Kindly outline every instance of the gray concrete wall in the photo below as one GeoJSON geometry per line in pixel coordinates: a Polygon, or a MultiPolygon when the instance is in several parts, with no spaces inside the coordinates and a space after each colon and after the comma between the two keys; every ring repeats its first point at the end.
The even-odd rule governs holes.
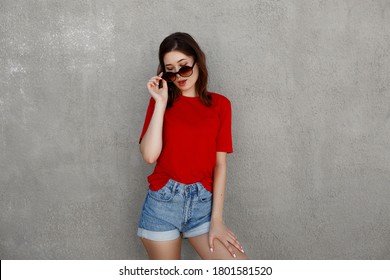
{"type": "MultiPolygon", "coordinates": [[[[0,8],[0,259],[143,259],[147,256],[135,232],[147,185],[146,178],[154,168],[142,161],[137,141],[142,127],[149,95],[145,82],[156,72],[158,46],[164,37],[175,31],[184,31],[193,35],[207,54],[210,76],[210,90],[225,94],[233,103],[233,140],[235,152],[228,157],[227,193],[225,205],[225,222],[238,236],[249,256],[254,259],[390,259],[390,0],[278,1],[249,1],[235,0],[195,1],[191,0],[169,1],[78,1],[29,1],[1,0],[0,8]]],[[[199,259],[185,240],[182,258],[199,259]]]]}

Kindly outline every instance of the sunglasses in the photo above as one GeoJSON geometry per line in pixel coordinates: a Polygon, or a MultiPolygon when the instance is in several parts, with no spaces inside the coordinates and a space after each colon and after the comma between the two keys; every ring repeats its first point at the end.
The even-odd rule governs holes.
{"type": "Polygon", "coordinates": [[[187,65],[180,68],[178,72],[165,72],[162,76],[163,79],[169,82],[172,82],[176,80],[177,73],[178,74],[182,77],[190,77],[193,73],[193,69],[196,63],[196,61],[195,60],[192,66],[187,66],[187,65]]]}

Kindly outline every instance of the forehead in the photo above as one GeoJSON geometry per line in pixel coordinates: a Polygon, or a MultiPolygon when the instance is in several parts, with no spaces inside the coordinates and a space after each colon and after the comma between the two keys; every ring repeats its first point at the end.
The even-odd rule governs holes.
{"type": "Polygon", "coordinates": [[[173,51],[166,53],[164,56],[164,64],[167,65],[169,64],[174,65],[179,63],[179,61],[183,60],[183,59],[187,61],[192,61],[192,57],[185,54],[181,52],[177,51],[173,51]]]}

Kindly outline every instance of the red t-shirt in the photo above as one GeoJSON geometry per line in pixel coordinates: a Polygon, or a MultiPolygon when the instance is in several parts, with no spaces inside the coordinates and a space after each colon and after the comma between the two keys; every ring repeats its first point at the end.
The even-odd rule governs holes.
{"type": "MultiPolygon", "coordinates": [[[[233,152],[232,139],[231,118],[232,120],[231,105],[229,99],[220,94],[209,92],[212,97],[212,107],[207,107],[201,102],[199,97],[187,97],[182,95],[177,98],[171,108],[165,110],[163,124],[163,143],[162,150],[154,170],[152,174],[148,176],[149,187],[152,191],[156,191],[160,189],[171,179],[186,184],[201,182],[204,187],[211,192],[213,188],[213,172],[216,162],[216,151],[231,153],[233,152]]],[[[147,111],[142,132],[139,141],[141,143],[142,138],[146,132],[154,111],[155,100],[151,97],[147,111]]]]}

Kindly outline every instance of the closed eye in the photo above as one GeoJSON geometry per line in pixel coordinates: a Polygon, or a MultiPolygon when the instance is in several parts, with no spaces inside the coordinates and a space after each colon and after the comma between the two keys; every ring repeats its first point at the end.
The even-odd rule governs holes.
{"type": "MultiPolygon", "coordinates": [[[[167,71],[172,72],[175,70],[173,69],[166,68],[167,71]]],[[[183,65],[179,66],[179,69],[185,66],[188,66],[188,64],[183,65]]]]}

